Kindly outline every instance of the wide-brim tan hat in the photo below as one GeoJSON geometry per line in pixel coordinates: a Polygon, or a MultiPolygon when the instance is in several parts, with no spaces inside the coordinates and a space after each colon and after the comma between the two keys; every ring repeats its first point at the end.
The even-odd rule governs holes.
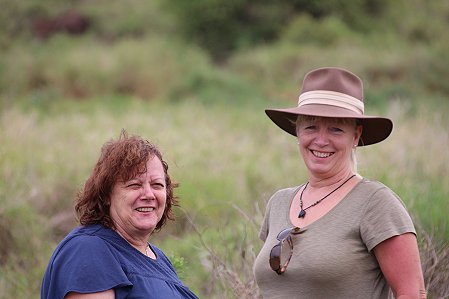
{"type": "Polygon", "coordinates": [[[314,70],[305,75],[297,107],[281,109],[266,109],[265,112],[272,121],[282,129],[292,135],[296,136],[296,122],[298,115],[302,115],[337,118],[347,118],[358,119],[363,126],[362,133],[358,146],[363,146],[381,142],[389,136],[393,128],[393,124],[391,120],[387,118],[376,116],[365,115],[364,110],[363,84],[361,79],[354,74],[344,69],[332,67],[327,67],[314,70]]]}

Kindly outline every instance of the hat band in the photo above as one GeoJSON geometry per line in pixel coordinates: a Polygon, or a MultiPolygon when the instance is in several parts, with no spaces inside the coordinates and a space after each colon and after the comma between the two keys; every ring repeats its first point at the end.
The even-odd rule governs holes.
{"type": "Polygon", "coordinates": [[[313,104],[319,104],[326,105],[335,106],[347,109],[355,112],[362,115],[364,114],[364,103],[360,100],[356,98],[346,94],[338,92],[325,90],[316,90],[303,93],[299,96],[298,104],[298,108],[304,105],[313,104]]]}

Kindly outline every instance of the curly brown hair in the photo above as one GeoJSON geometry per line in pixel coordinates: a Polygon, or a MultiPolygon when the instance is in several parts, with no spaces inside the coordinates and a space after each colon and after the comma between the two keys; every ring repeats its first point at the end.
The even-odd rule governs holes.
{"type": "Polygon", "coordinates": [[[174,194],[174,190],[179,184],[172,182],[168,170],[168,164],[163,160],[162,155],[158,148],[153,144],[139,136],[131,135],[129,137],[126,131],[122,130],[118,139],[106,142],[102,147],[100,156],[90,176],[85,183],[84,188],[77,194],[75,208],[80,224],[84,225],[95,224],[101,224],[107,227],[114,229],[115,227],[109,212],[111,192],[116,182],[129,180],[146,171],[146,162],[154,156],[158,157],[162,164],[165,173],[166,193],[166,205],[161,219],[156,225],[155,230],[158,231],[163,227],[167,220],[174,220],[175,218],[172,210],[172,206],[178,206],[178,198],[174,194]]]}

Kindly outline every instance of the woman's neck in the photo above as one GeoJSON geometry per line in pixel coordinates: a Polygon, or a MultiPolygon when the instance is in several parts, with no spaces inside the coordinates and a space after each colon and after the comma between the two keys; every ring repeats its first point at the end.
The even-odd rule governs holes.
{"type": "Polygon", "coordinates": [[[124,230],[119,226],[116,226],[115,231],[132,246],[144,254],[147,255],[147,251],[149,236],[135,237],[132,236],[124,230]]]}
{"type": "Polygon", "coordinates": [[[345,180],[347,179],[354,174],[351,170],[345,170],[331,176],[319,175],[314,175],[309,173],[309,188],[316,189],[325,188],[340,184],[341,183],[345,180]]]}

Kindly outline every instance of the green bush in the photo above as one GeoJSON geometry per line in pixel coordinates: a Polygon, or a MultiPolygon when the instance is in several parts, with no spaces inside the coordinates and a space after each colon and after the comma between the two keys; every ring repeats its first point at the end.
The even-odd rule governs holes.
{"type": "Polygon", "coordinates": [[[0,86],[3,93],[17,95],[45,90],[64,96],[74,98],[83,98],[95,95],[124,94],[129,94],[145,99],[160,98],[169,93],[174,86],[180,85],[194,68],[209,64],[207,57],[202,56],[200,51],[184,46],[160,37],[147,38],[139,40],[133,39],[123,39],[111,45],[107,45],[87,37],[82,40],[74,40],[64,36],[53,37],[47,44],[33,43],[26,45],[19,43],[4,53],[0,59],[1,70],[0,86]]]}
{"type": "Polygon", "coordinates": [[[159,1],[141,1],[137,0],[121,1],[95,0],[91,0],[87,2],[81,2],[76,5],[77,9],[87,16],[91,21],[91,26],[89,30],[92,34],[109,43],[121,38],[142,38],[155,35],[168,34],[176,30],[168,15],[159,7],[159,1]]]}
{"type": "Polygon", "coordinates": [[[335,17],[330,17],[322,19],[314,19],[308,15],[301,15],[290,23],[282,37],[283,41],[291,42],[301,44],[315,44],[318,46],[331,46],[336,43],[345,39],[349,39],[352,33],[346,25],[342,21],[335,17]]]}
{"type": "Polygon", "coordinates": [[[382,19],[385,13],[389,9],[391,2],[384,0],[357,0],[353,1],[337,0],[325,0],[317,1],[295,0],[295,8],[299,11],[307,13],[317,19],[319,19],[331,16],[338,17],[349,27],[356,31],[365,32],[369,32],[376,28],[375,26],[379,19],[382,19]]]}
{"type": "Polygon", "coordinates": [[[179,28],[186,41],[197,43],[208,51],[215,59],[220,60],[227,57],[235,51],[259,43],[266,43],[275,40],[294,12],[292,4],[285,2],[275,2],[260,0],[256,1],[240,0],[222,1],[224,0],[197,0],[193,1],[171,0],[165,1],[164,7],[173,14],[177,23],[179,28]]]}
{"type": "Polygon", "coordinates": [[[340,18],[350,27],[360,31],[367,31],[372,29],[373,19],[381,16],[387,5],[387,1],[362,0],[349,2],[341,0],[313,1],[306,1],[298,0],[287,2],[274,2],[263,0],[254,1],[242,0],[225,1],[221,0],[200,0],[192,1],[170,0],[165,2],[164,7],[175,16],[182,33],[186,40],[195,42],[210,52],[213,57],[217,59],[227,58],[233,52],[254,44],[265,44],[277,39],[286,26],[299,15],[306,15],[316,19],[322,19],[329,16],[340,18]]]}

